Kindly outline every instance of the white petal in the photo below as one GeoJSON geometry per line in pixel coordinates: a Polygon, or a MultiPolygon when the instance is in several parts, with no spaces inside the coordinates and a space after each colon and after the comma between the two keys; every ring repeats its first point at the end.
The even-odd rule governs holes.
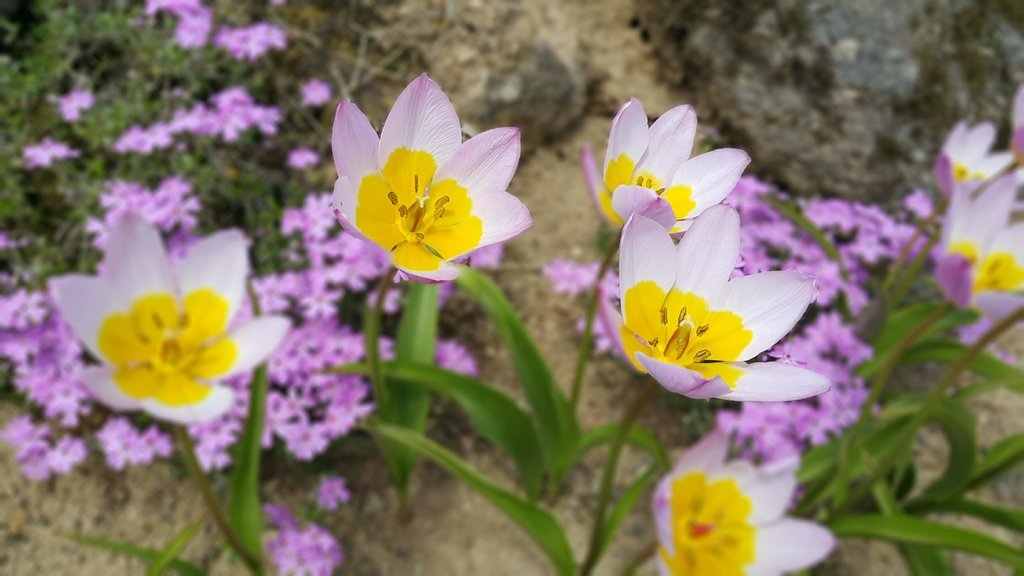
{"type": "Polygon", "coordinates": [[[596,164],[590,146],[585,144],[582,148],[581,153],[581,168],[583,173],[585,184],[594,206],[600,214],[604,214],[604,210],[602,204],[601,195],[608,194],[600,174],[598,172],[596,164]]]}
{"type": "Polygon", "coordinates": [[[637,360],[652,377],[660,384],[669,391],[695,399],[707,399],[721,396],[729,392],[729,387],[717,376],[709,380],[699,373],[677,365],[655,359],[637,351],[635,355],[637,360]]]}
{"type": "Polygon", "coordinates": [[[401,275],[407,278],[428,283],[440,283],[453,281],[458,277],[460,270],[460,265],[449,263],[451,262],[442,261],[437,269],[432,271],[414,270],[410,270],[396,265],[401,275]]]}
{"type": "Polygon", "coordinates": [[[502,191],[506,190],[516,170],[520,155],[520,130],[516,128],[497,128],[480,133],[460,145],[450,159],[438,168],[433,180],[435,184],[450,178],[455,180],[459,185],[467,189],[471,197],[482,192],[502,191]]]}
{"type": "Polygon", "coordinates": [[[131,301],[146,294],[159,293],[176,293],[175,286],[170,262],[158,230],[136,214],[128,214],[115,224],[109,238],[104,260],[104,276],[131,301]]]}
{"type": "Polygon", "coordinates": [[[138,410],[141,406],[141,402],[123,393],[113,380],[114,369],[107,367],[84,367],[78,375],[83,383],[100,403],[116,410],[138,410]]]}
{"type": "Polygon", "coordinates": [[[673,108],[658,118],[649,129],[649,140],[646,150],[638,163],[636,172],[647,171],[654,175],[666,186],[680,166],[689,158],[693,148],[697,126],[697,117],[692,107],[687,105],[681,105],[673,108]]]}
{"type": "Polygon", "coordinates": [[[379,137],[370,122],[357,106],[347,101],[342,101],[338,106],[332,130],[331,144],[334,161],[339,177],[346,177],[355,183],[360,183],[365,175],[379,173],[378,160],[379,137]]]}
{"type": "Polygon", "coordinates": [[[1014,161],[1014,156],[1012,152],[1001,152],[989,155],[977,161],[974,167],[975,170],[990,177],[1008,168],[1014,161]]]}
{"type": "Polygon", "coordinates": [[[693,471],[704,471],[709,473],[724,465],[729,447],[729,439],[727,434],[719,428],[715,428],[694,444],[682,455],[673,468],[672,474],[678,476],[693,471]]]}
{"type": "Polygon", "coordinates": [[[994,181],[983,190],[980,197],[974,198],[974,191],[978,189],[978,184],[955,186],[948,215],[949,232],[943,235],[947,243],[962,241],[973,243],[981,253],[985,253],[996,235],[1007,225],[1015,199],[1017,187],[1016,174],[1010,173],[994,181]]]}
{"type": "MultiPolygon", "coordinates": [[[[506,241],[524,232],[532,226],[533,220],[526,206],[517,198],[508,192],[500,191],[480,195],[474,202],[471,212],[483,221],[483,229],[480,241],[476,248],[506,241]]],[[[457,258],[460,254],[450,256],[446,254],[447,259],[457,258]]]]}
{"type": "Polygon", "coordinates": [[[963,156],[963,162],[971,164],[986,155],[991,148],[996,139],[997,131],[995,124],[991,122],[981,122],[970,129],[964,143],[963,156]]]}
{"type": "Polygon", "coordinates": [[[130,302],[114,285],[102,278],[79,275],[68,275],[49,279],[50,291],[63,318],[71,327],[77,336],[94,356],[100,359],[106,359],[100,352],[97,344],[100,329],[104,321],[110,314],[130,309],[130,302]]]}
{"type": "Polygon", "coordinates": [[[632,98],[620,108],[612,122],[603,170],[603,174],[607,174],[609,164],[624,154],[634,162],[638,162],[647,148],[649,139],[648,120],[642,104],[636,98],[632,98]]]}
{"type": "Polygon", "coordinates": [[[740,370],[741,374],[730,393],[720,396],[721,399],[737,401],[786,401],[803,399],[821,394],[829,390],[830,382],[825,376],[801,367],[780,362],[762,362],[747,364],[737,362],[729,364],[740,370]]]}
{"type": "Polygon", "coordinates": [[[244,297],[246,280],[249,268],[247,238],[238,230],[228,230],[213,234],[200,240],[190,248],[181,264],[179,271],[179,285],[183,297],[197,290],[210,289],[226,300],[229,305],[228,318],[233,318],[244,297]]]}
{"type": "Polygon", "coordinates": [[[358,192],[351,180],[345,177],[339,177],[336,181],[332,198],[332,207],[335,216],[346,232],[355,234],[372,244],[374,244],[363,236],[356,225],[356,208],[358,204],[358,192]]]}
{"type": "Polygon", "coordinates": [[[643,216],[633,215],[623,228],[620,246],[619,276],[620,280],[620,295],[624,295],[635,285],[644,281],[652,281],[667,293],[671,288],[675,273],[675,247],[670,236],[661,225],[643,216]]]}
{"type": "Polygon", "coordinates": [[[238,356],[231,367],[220,379],[226,378],[233,375],[250,371],[263,362],[279,347],[290,327],[290,322],[287,318],[280,316],[262,316],[251,320],[231,331],[227,337],[237,345],[238,356]]]}
{"type": "Polygon", "coordinates": [[[818,563],[830,554],[835,545],[835,538],[826,528],[816,523],[799,519],[785,518],[777,522],[757,528],[754,562],[747,567],[747,574],[761,576],[780,574],[803,569],[818,563]]]}
{"type": "MultiPolygon", "coordinates": [[[[782,517],[790,503],[797,484],[796,479],[796,469],[791,466],[781,466],[769,474],[764,466],[741,484],[740,488],[750,499],[753,504],[753,508],[749,521],[755,524],[763,524],[776,521],[782,517]]],[[[789,460],[787,464],[791,462],[799,463],[798,459],[794,458],[789,460]]]]}
{"type": "Polygon", "coordinates": [[[208,395],[199,403],[181,406],[172,406],[161,403],[152,398],[143,400],[141,406],[144,411],[160,419],[180,424],[189,424],[209,422],[224,414],[231,408],[235,396],[233,390],[224,386],[214,385],[208,395]]]}
{"type": "Polygon", "coordinates": [[[1018,293],[1012,293],[984,291],[977,294],[974,299],[974,305],[981,309],[984,313],[994,321],[998,321],[1009,315],[1024,306],[1024,294],[1018,293]]]}
{"type": "Polygon", "coordinates": [[[720,205],[709,209],[695,220],[678,245],[676,252],[677,265],[676,269],[675,288],[683,292],[692,292],[707,299],[717,295],[724,287],[735,267],[739,254],[739,216],[735,209],[720,205]]]}
{"type": "Polygon", "coordinates": [[[612,194],[612,205],[614,210],[623,221],[627,221],[632,214],[638,214],[655,221],[667,231],[673,228],[677,222],[671,205],[662,198],[652,189],[640,186],[623,186],[618,187],[612,194]]]}
{"type": "Polygon", "coordinates": [[[999,252],[1007,252],[1013,255],[1017,266],[1024,266],[1024,222],[1018,222],[1000,231],[993,241],[988,253],[999,252]]]}
{"type": "Polygon", "coordinates": [[[434,81],[422,74],[410,83],[398,97],[386,120],[380,136],[378,164],[383,167],[394,150],[404,147],[414,151],[421,150],[428,152],[439,166],[449,159],[460,144],[462,136],[459,120],[449,99],[434,81]]]}
{"type": "Polygon", "coordinates": [[[743,150],[727,148],[710,151],[691,159],[680,166],[671,180],[671,185],[686,185],[692,189],[691,199],[697,204],[686,218],[695,217],[711,206],[721,203],[732,191],[750,161],[749,155],[743,150]]]}
{"type": "Polygon", "coordinates": [[[965,121],[960,121],[954,127],[948,135],[943,145],[942,152],[956,162],[961,162],[965,151],[969,135],[969,127],[965,121]]]}
{"type": "Polygon", "coordinates": [[[713,299],[711,305],[714,310],[728,310],[742,317],[743,327],[752,332],[752,340],[735,360],[745,361],[768,349],[790,332],[801,318],[814,297],[814,279],[796,271],[771,271],[737,278],[729,281],[718,297],[713,299]]]}

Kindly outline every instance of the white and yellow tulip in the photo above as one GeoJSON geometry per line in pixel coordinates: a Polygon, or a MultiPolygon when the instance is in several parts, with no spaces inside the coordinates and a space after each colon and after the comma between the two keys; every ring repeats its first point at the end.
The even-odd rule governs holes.
{"type": "Polygon", "coordinates": [[[450,262],[484,246],[506,241],[528,229],[533,223],[525,206],[506,190],[519,162],[521,133],[516,128],[498,128],[483,132],[463,143],[460,122],[446,94],[424,74],[405,87],[389,114],[379,137],[364,114],[354,104],[343,100],[337,110],[331,141],[338,177],[333,198],[335,214],[345,228],[389,252],[396,267],[409,276],[427,281],[449,281],[458,276],[458,268],[450,262]]]}
{"type": "Polygon", "coordinates": [[[697,117],[691,106],[673,107],[648,127],[648,118],[642,104],[634,98],[621,107],[612,122],[602,175],[598,171],[589,148],[584,147],[582,162],[587,186],[598,209],[613,225],[622,226],[634,212],[653,220],[675,234],[684,231],[693,219],[710,207],[718,204],[728,196],[750,161],[745,151],[730,148],[714,150],[691,158],[697,130],[697,117]]]}
{"type": "Polygon", "coordinates": [[[937,177],[944,192],[949,195],[954,184],[984,181],[1008,168],[1014,161],[1012,152],[991,152],[997,133],[997,128],[992,122],[983,122],[972,126],[961,120],[954,128],[947,137],[938,159],[936,167],[937,177]]]}
{"type": "Polygon", "coordinates": [[[739,256],[739,217],[735,210],[726,206],[713,206],[696,219],[677,246],[661,225],[640,215],[633,215],[623,230],[620,258],[621,316],[612,310],[612,323],[617,325],[620,350],[640,371],[650,373],[661,385],[673,392],[694,398],[720,398],[745,401],[777,401],[801,399],[828,391],[830,384],[824,376],[795,365],[776,362],[746,363],[766,350],[790,332],[814,298],[814,279],[794,271],[776,271],[729,279],[739,256]]]}
{"type": "Polygon", "coordinates": [[[671,471],[659,484],[654,494],[653,507],[659,541],[657,560],[660,576],[775,576],[809,567],[823,560],[835,548],[834,536],[824,527],[814,522],[783,516],[796,488],[796,472],[799,462],[796,458],[768,466],[756,467],[747,462],[726,462],[728,440],[725,434],[717,430],[710,433],[686,452],[671,471]]]}
{"type": "Polygon", "coordinates": [[[175,273],[158,231],[139,216],[129,214],[113,227],[106,250],[102,276],[68,275],[51,279],[50,287],[58,309],[84,345],[104,365],[85,369],[81,377],[99,401],[117,410],[142,410],[160,419],[184,424],[211,420],[227,411],[233,402],[233,390],[217,383],[230,376],[251,370],[267,358],[282,341],[289,327],[288,319],[273,316],[259,317],[234,328],[231,322],[243,300],[248,269],[247,242],[241,232],[223,231],[198,241],[189,251],[175,273]]]}

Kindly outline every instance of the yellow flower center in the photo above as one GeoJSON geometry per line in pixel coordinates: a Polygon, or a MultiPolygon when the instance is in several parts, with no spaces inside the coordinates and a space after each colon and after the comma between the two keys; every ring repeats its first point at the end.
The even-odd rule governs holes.
{"type": "Polygon", "coordinates": [[[644,370],[633,356],[638,351],[650,357],[682,366],[699,372],[709,379],[719,375],[731,387],[741,375],[739,370],[722,362],[736,361],[753,338],[752,332],[744,327],[741,317],[732,312],[710,310],[706,301],[696,294],[672,289],[667,294],[653,281],[643,281],[630,288],[624,295],[625,318],[621,331],[627,354],[639,369],[644,370]]]}
{"type": "Polygon", "coordinates": [[[681,185],[666,187],[660,178],[651,172],[645,170],[637,172],[634,161],[623,153],[609,163],[605,176],[605,183],[608,193],[602,196],[602,207],[611,220],[618,224],[623,224],[622,220],[611,207],[611,195],[619,185],[635,185],[654,190],[671,205],[677,220],[685,219],[697,205],[692,198],[693,189],[689,186],[681,185]]]}
{"type": "Polygon", "coordinates": [[[483,233],[483,221],[471,213],[473,202],[466,189],[450,178],[439,182],[431,182],[437,167],[432,156],[426,152],[399,148],[393,152],[379,174],[366,175],[359,185],[355,224],[363,234],[382,247],[392,252],[397,265],[414,270],[436,270],[441,262],[470,251],[478,245],[483,233]]]}
{"type": "Polygon", "coordinates": [[[228,322],[229,303],[225,299],[210,289],[199,289],[188,294],[181,303],[170,293],[152,293],[136,299],[127,313],[114,313],[105,318],[99,331],[98,344],[101,354],[116,367],[114,381],[127,396],[137,399],[153,398],[166,405],[179,406],[200,403],[212,390],[206,383],[226,373],[235,362],[238,352],[235,342],[224,336],[228,322]]]}
{"type": "Polygon", "coordinates": [[[740,490],[738,483],[731,478],[710,481],[704,472],[693,472],[674,480],[670,487],[670,502],[673,552],[663,544],[658,551],[671,576],[742,576],[745,572],[744,567],[755,559],[756,528],[748,521],[753,507],[750,498],[740,490]]]}
{"type": "Polygon", "coordinates": [[[987,176],[985,173],[978,171],[972,171],[967,167],[960,163],[954,163],[953,168],[953,177],[956,182],[963,182],[973,180],[985,180],[987,176]]]}
{"type": "Polygon", "coordinates": [[[1024,263],[1018,263],[1012,253],[1004,251],[990,253],[986,255],[979,265],[979,250],[973,243],[965,241],[951,243],[949,251],[964,256],[970,263],[975,270],[972,289],[974,293],[986,291],[1011,292],[1024,289],[1024,263]]]}

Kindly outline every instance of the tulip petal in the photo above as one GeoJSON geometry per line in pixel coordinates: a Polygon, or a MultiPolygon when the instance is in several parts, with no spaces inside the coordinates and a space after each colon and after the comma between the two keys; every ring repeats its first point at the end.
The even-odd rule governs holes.
{"type": "Polygon", "coordinates": [[[597,168],[590,145],[584,144],[581,151],[581,167],[584,178],[585,185],[593,203],[599,213],[604,213],[602,196],[608,194],[597,168]]]}
{"type": "Polygon", "coordinates": [[[437,167],[449,159],[461,143],[462,135],[459,120],[449,99],[437,84],[424,73],[410,83],[398,97],[387,118],[381,132],[378,159],[378,165],[384,167],[394,151],[403,148],[413,151],[425,151],[432,156],[437,167]]]}
{"type": "Polygon", "coordinates": [[[138,410],[141,406],[141,402],[125,394],[116,384],[113,379],[114,369],[109,367],[93,367],[84,367],[79,374],[79,378],[97,400],[104,405],[117,410],[138,410]]]}
{"type": "Polygon", "coordinates": [[[676,463],[672,470],[672,476],[680,476],[692,471],[709,471],[717,469],[724,465],[728,451],[729,445],[728,434],[719,428],[715,428],[709,432],[696,443],[686,450],[676,463]]]}
{"type": "Polygon", "coordinates": [[[749,521],[755,524],[763,524],[776,521],[781,518],[792,501],[792,497],[797,485],[796,476],[796,471],[799,465],[799,458],[787,458],[783,465],[774,465],[774,469],[768,471],[765,467],[759,468],[753,476],[741,483],[741,489],[751,500],[753,507],[749,521]]]}
{"type": "Polygon", "coordinates": [[[98,346],[98,338],[103,321],[111,314],[128,309],[129,301],[117,288],[104,278],[80,275],[67,275],[49,279],[50,291],[62,316],[92,355],[101,359],[105,359],[98,346]]]}
{"type": "Polygon", "coordinates": [[[1024,126],[1019,126],[1013,133],[1011,137],[1011,146],[1019,162],[1024,162],[1024,126]]]}
{"type": "Polygon", "coordinates": [[[603,169],[605,180],[605,185],[608,190],[614,190],[618,185],[631,183],[632,174],[636,164],[647,149],[649,138],[648,120],[642,104],[636,98],[632,98],[621,107],[612,121],[603,169]],[[628,170],[623,167],[614,171],[614,176],[608,172],[613,162],[620,162],[622,155],[629,161],[630,165],[628,170]]]}
{"type": "Polygon", "coordinates": [[[710,151],[695,157],[682,164],[671,179],[672,186],[687,186],[692,190],[691,199],[695,204],[690,213],[684,215],[676,214],[677,218],[694,218],[710,207],[721,203],[732,191],[750,161],[750,157],[745,151],[731,148],[724,148],[710,151]]]}
{"type": "Polygon", "coordinates": [[[516,128],[497,128],[480,133],[461,144],[447,161],[439,167],[434,176],[434,182],[438,183],[450,178],[455,180],[459,186],[467,189],[471,198],[483,192],[502,191],[506,190],[516,170],[520,156],[520,130],[516,128]]]}
{"type": "Polygon", "coordinates": [[[263,316],[252,319],[232,330],[226,337],[236,345],[237,355],[234,362],[226,373],[215,377],[219,379],[227,378],[234,375],[251,371],[258,365],[267,360],[279,346],[286,336],[291,325],[290,321],[282,316],[263,316]]]}
{"type": "Polygon", "coordinates": [[[712,309],[730,311],[741,317],[743,328],[752,332],[752,339],[735,360],[745,361],[768,349],[792,330],[813,300],[814,294],[814,279],[796,271],[770,271],[732,279],[712,302],[712,309]]]}
{"type": "Polygon", "coordinates": [[[144,411],[160,419],[180,424],[192,424],[209,422],[223,415],[230,409],[234,402],[235,395],[232,389],[224,386],[214,385],[202,401],[194,404],[172,406],[150,398],[143,400],[141,406],[144,411]]]}
{"type": "Polygon", "coordinates": [[[600,324],[602,331],[611,342],[614,353],[623,360],[630,362],[622,337],[621,328],[623,324],[622,316],[613,304],[609,294],[605,293],[603,283],[599,283],[597,290],[598,306],[597,315],[597,320],[600,324]]]}
{"type": "Polygon", "coordinates": [[[747,364],[740,362],[727,364],[739,370],[740,374],[730,393],[720,396],[721,399],[739,401],[787,401],[807,398],[829,391],[830,383],[826,377],[805,368],[780,362],[762,362],[747,364]]]}
{"type": "Polygon", "coordinates": [[[993,320],[998,321],[1013,313],[1024,306],[1024,293],[1011,293],[1001,292],[985,291],[977,294],[974,299],[974,304],[993,320]]]}
{"type": "MultiPolygon", "coordinates": [[[[483,223],[483,230],[478,246],[471,249],[506,241],[524,232],[532,226],[533,220],[526,206],[516,196],[504,191],[483,194],[474,204],[472,211],[483,223]]],[[[455,258],[463,254],[459,254],[449,258],[455,258]]]]}
{"type": "Polygon", "coordinates": [[[147,294],[160,293],[175,293],[175,286],[171,265],[159,233],[155,227],[136,214],[128,214],[115,224],[111,232],[105,253],[103,269],[105,277],[130,301],[147,294]]]}
{"type": "Polygon", "coordinates": [[[955,303],[958,307],[965,308],[970,304],[972,293],[972,263],[961,253],[949,253],[940,258],[936,264],[935,277],[946,298],[955,303]]]}
{"type": "Polygon", "coordinates": [[[634,354],[636,359],[656,381],[669,391],[695,399],[707,399],[721,396],[730,392],[729,386],[719,377],[707,379],[701,374],[678,365],[661,361],[638,352],[634,354]]]}
{"type": "Polygon", "coordinates": [[[652,189],[640,186],[619,186],[612,195],[612,205],[615,212],[623,221],[627,221],[632,214],[639,214],[656,222],[667,231],[672,229],[677,222],[671,206],[652,189]]]}
{"type": "Polygon", "coordinates": [[[768,525],[758,526],[755,545],[756,557],[753,563],[747,567],[746,574],[753,576],[778,575],[807,568],[821,561],[831,553],[835,545],[835,538],[826,528],[816,523],[800,519],[785,518],[768,525]]]}
{"type": "Polygon", "coordinates": [[[207,288],[214,291],[228,302],[228,319],[233,318],[244,297],[246,280],[249,268],[247,240],[243,234],[235,229],[216,233],[200,240],[190,248],[179,268],[179,279],[180,293],[184,297],[196,290],[207,288]]]}
{"type": "Polygon", "coordinates": [[[697,115],[690,105],[681,105],[671,109],[657,119],[649,129],[649,141],[645,151],[637,164],[636,173],[644,172],[652,174],[666,187],[680,165],[687,161],[693,149],[697,126],[697,115]]]}
{"type": "Polygon", "coordinates": [[[989,155],[982,159],[978,160],[973,169],[989,177],[1001,172],[1011,166],[1014,161],[1014,156],[1012,152],[1002,152],[989,155]]]}
{"type": "Polygon", "coordinates": [[[344,100],[338,105],[333,126],[331,142],[333,158],[339,177],[346,177],[358,187],[358,183],[368,174],[375,174],[379,172],[378,160],[379,138],[371,123],[355,104],[344,100]]]}
{"type": "Polygon", "coordinates": [[[941,150],[942,154],[958,160],[963,158],[968,149],[967,144],[970,134],[970,130],[966,121],[959,121],[949,133],[945,141],[941,150]]]}
{"type": "MultiPolygon", "coordinates": [[[[625,294],[638,283],[651,280],[663,291],[667,293],[671,288],[675,273],[674,259],[675,247],[670,237],[663,227],[654,221],[639,215],[633,215],[624,227],[620,245],[619,275],[620,279],[620,294],[625,294]]],[[[625,302],[623,298],[623,315],[625,302]]]]}
{"type": "Polygon", "coordinates": [[[719,205],[709,209],[694,221],[689,230],[685,233],[676,250],[676,263],[675,289],[685,292],[692,292],[706,299],[713,297],[721,291],[735,268],[739,255],[739,216],[735,209],[727,206],[719,205]]]}
{"type": "Polygon", "coordinates": [[[1024,222],[1018,222],[1000,231],[994,239],[988,253],[1001,252],[1006,252],[1013,255],[1017,266],[1024,266],[1024,222]]]}
{"type": "Polygon", "coordinates": [[[968,242],[974,245],[981,253],[985,253],[995,236],[1007,225],[1015,199],[1017,186],[1016,174],[1011,173],[989,183],[978,198],[973,197],[979,186],[976,182],[970,185],[960,185],[955,187],[950,206],[944,239],[947,247],[952,243],[961,242],[968,242]]]}

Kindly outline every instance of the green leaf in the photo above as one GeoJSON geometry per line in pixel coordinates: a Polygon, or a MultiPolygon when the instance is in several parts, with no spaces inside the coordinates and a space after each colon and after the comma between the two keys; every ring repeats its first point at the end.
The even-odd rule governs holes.
{"type": "Polygon", "coordinates": [[[974,416],[963,403],[951,398],[946,398],[936,406],[933,415],[933,421],[938,424],[949,446],[949,458],[944,473],[927,488],[920,496],[921,500],[934,499],[942,499],[961,492],[965,489],[970,481],[976,458],[976,426],[974,416]]]}
{"type": "Polygon", "coordinates": [[[917,545],[900,545],[899,549],[912,576],[947,576],[951,573],[949,564],[946,555],[942,549],[917,545]]]}
{"type": "Polygon", "coordinates": [[[996,525],[1004,527],[1024,534],[1024,511],[1004,508],[991,504],[965,498],[959,498],[924,506],[914,512],[950,512],[970,515],[996,525]]]}
{"type": "Polygon", "coordinates": [[[575,562],[570,545],[563,529],[556,519],[547,511],[495,485],[472,466],[444,447],[417,432],[370,420],[367,426],[371,432],[416,450],[446,469],[502,511],[528,534],[551,561],[559,576],[574,576],[575,562]]]}
{"type": "Polygon", "coordinates": [[[206,517],[202,516],[188,526],[171,540],[160,554],[158,558],[151,563],[146,576],[161,576],[180,555],[204,525],[206,517]]]}
{"type": "MultiPolygon", "coordinates": [[[[467,414],[479,433],[509,454],[517,464],[525,491],[532,500],[540,494],[543,477],[543,462],[541,458],[541,446],[534,424],[527,414],[510,398],[501,392],[474,378],[433,366],[395,361],[381,364],[382,371],[390,378],[402,379],[455,401],[467,414]]],[[[365,364],[351,364],[331,370],[336,373],[369,374],[369,367],[365,364]]]]}
{"type": "MultiPolygon", "coordinates": [[[[872,343],[875,352],[875,356],[870,363],[884,364],[889,353],[894,349],[925,320],[939,309],[948,305],[943,302],[929,303],[931,302],[910,304],[888,315],[883,328],[872,343]]],[[[924,340],[932,335],[942,333],[952,328],[970,323],[977,320],[977,312],[952,308],[949,313],[922,334],[920,339],[924,340]]]]}
{"type": "MultiPolygon", "coordinates": [[[[937,362],[953,364],[966,352],[967,346],[960,342],[949,340],[928,340],[911,347],[901,360],[901,364],[920,362],[937,362]]],[[[969,366],[970,370],[983,378],[996,379],[1015,377],[1024,377],[1024,371],[1000,360],[992,354],[986,352],[979,355],[969,366]]]]}
{"type": "Polygon", "coordinates": [[[1016,393],[1024,394],[1024,376],[1009,376],[1011,377],[984,380],[970,384],[954,392],[953,396],[958,399],[965,401],[990,391],[1004,388],[1016,393]]]}
{"type": "MultiPolygon", "coordinates": [[[[157,561],[161,556],[162,552],[128,543],[109,539],[92,537],[75,534],[64,534],[61,536],[77,543],[113,552],[125,556],[136,558],[149,563],[157,561]]],[[[195,565],[185,561],[174,559],[166,567],[182,576],[206,576],[205,572],[195,565]]]]}
{"type": "Polygon", "coordinates": [[[821,478],[833,468],[838,458],[839,442],[838,437],[830,439],[827,443],[816,446],[805,452],[801,459],[800,467],[797,472],[797,480],[799,484],[803,485],[821,478]]]}
{"type": "Polygon", "coordinates": [[[249,410],[240,442],[237,444],[230,484],[228,518],[230,526],[251,555],[257,559],[262,558],[262,540],[263,518],[259,489],[259,476],[262,447],[261,443],[263,431],[268,384],[267,366],[263,364],[255,370],[251,384],[249,410]]]}
{"type": "Polygon", "coordinates": [[[644,496],[649,485],[658,478],[659,471],[657,467],[650,467],[647,471],[634,480],[623,493],[610,512],[604,524],[598,546],[597,557],[600,558],[611,543],[620,525],[626,520],[640,498],[644,496]]]}
{"type": "Polygon", "coordinates": [[[998,561],[1018,569],[1024,569],[1024,554],[1003,542],[967,529],[909,516],[883,515],[842,516],[829,525],[835,535],[841,538],[865,538],[886,540],[899,544],[908,544],[928,546],[956,550],[998,561]]]}
{"type": "MultiPolygon", "coordinates": [[[[627,433],[626,442],[648,452],[654,459],[658,469],[664,471],[669,469],[670,463],[668,455],[663,445],[644,427],[634,424],[627,433]]],[[[589,451],[603,444],[608,444],[612,442],[618,430],[618,423],[608,423],[588,430],[580,438],[574,461],[578,461],[589,451]]]]}
{"type": "MultiPolygon", "coordinates": [[[[435,361],[438,318],[438,285],[414,282],[410,285],[397,334],[396,351],[396,360],[431,366],[435,361]]],[[[378,416],[384,420],[421,432],[425,430],[430,406],[430,393],[421,386],[402,378],[388,380],[389,397],[387,402],[379,407],[378,416]]],[[[410,478],[418,458],[416,452],[404,447],[386,443],[381,444],[381,449],[389,465],[400,493],[407,492],[410,478]]]]}
{"type": "Polygon", "coordinates": [[[556,383],[547,363],[523,325],[520,318],[499,288],[487,276],[471,268],[463,268],[457,280],[458,286],[476,299],[494,323],[509,352],[528,401],[538,422],[544,457],[555,479],[563,478],[573,464],[572,460],[580,433],[578,424],[565,395],[556,383]]]}
{"type": "Polygon", "coordinates": [[[1024,434],[1018,434],[1001,439],[989,448],[974,468],[974,472],[969,482],[968,489],[972,489],[986,484],[996,477],[1024,461],[1024,434]]]}

